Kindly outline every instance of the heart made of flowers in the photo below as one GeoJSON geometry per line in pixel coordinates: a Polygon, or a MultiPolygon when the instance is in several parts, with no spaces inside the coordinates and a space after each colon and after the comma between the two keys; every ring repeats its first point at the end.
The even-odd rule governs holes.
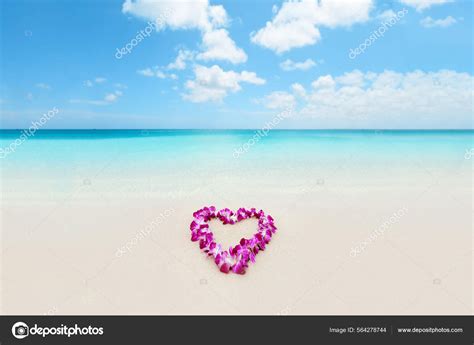
{"type": "Polygon", "coordinates": [[[201,209],[193,213],[194,219],[190,225],[191,235],[191,241],[195,242],[199,241],[200,248],[209,256],[213,257],[216,264],[222,273],[227,273],[231,271],[238,274],[244,274],[249,262],[255,262],[255,258],[259,251],[263,251],[277,229],[274,224],[274,220],[270,215],[266,215],[262,210],[239,208],[236,213],[227,208],[217,211],[214,206],[209,206],[201,209]],[[215,242],[213,233],[209,228],[209,221],[216,218],[221,220],[225,224],[233,224],[252,217],[258,218],[258,230],[251,239],[242,238],[239,243],[228,250],[223,250],[221,245],[215,242]]]}

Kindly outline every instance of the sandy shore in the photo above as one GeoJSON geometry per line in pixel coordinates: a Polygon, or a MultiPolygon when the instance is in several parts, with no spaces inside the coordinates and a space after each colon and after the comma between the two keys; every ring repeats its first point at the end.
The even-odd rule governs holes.
{"type": "MultiPolygon", "coordinates": [[[[265,176],[255,173],[214,171],[207,176],[202,171],[200,177],[186,172],[157,175],[125,174],[106,168],[63,178],[40,177],[26,172],[12,176],[4,175],[2,190],[2,296],[1,313],[6,314],[362,314],[472,314],[472,168],[468,161],[457,167],[389,167],[379,170],[352,163],[334,170],[323,170],[286,168],[265,176]],[[236,209],[241,206],[262,208],[275,218],[278,231],[267,250],[260,254],[244,276],[222,274],[190,239],[189,227],[193,211],[208,204],[236,209]]],[[[217,238],[228,245],[255,231],[255,223],[249,220],[232,227],[212,223],[217,238]]]]}

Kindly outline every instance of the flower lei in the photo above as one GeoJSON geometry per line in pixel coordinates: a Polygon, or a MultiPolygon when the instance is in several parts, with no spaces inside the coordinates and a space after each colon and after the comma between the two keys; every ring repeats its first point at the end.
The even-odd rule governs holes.
{"type": "Polygon", "coordinates": [[[209,207],[205,207],[193,213],[194,219],[190,225],[191,235],[191,241],[195,242],[199,240],[199,246],[208,256],[212,256],[216,264],[222,273],[227,273],[231,271],[238,274],[244,274],[249,262],[255,262],[255,257],[259,251],[263,251],[277,229],[274,224],[274,220],[270,215],[266,215],[262,210],[239,208],[236,213],[227,208],[217,211],[213,205],[209,207]],[[210,231],[208,222],[212,219],[218,218],[225,224],[234,224],[242,220],[246,219],[254,217],[258,219],[258,230],[251,239],[242,238],[238,244],[228,250],[223,250],[221,245],[216,243],[212,232],[210,231]]]}

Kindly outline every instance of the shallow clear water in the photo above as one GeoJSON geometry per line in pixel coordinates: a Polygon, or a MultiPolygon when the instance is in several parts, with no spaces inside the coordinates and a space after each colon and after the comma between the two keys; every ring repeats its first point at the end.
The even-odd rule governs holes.
{"type": "Polygon", "coordinates": [[[132,154],[137,157],[150,158],[154,160],[213,160],[238,158],[257,159],[290,159],[304,158],[309,161],[319,157],[339,157],[354,153],[368,158],[387,157],[402,159],[407,156],[430,157],[459,157],[464,155],[466,150],[470,150],[473,144],[474,130],[458,131],[378,131],[368,130],[364,131],[292,130],[274,130],[263,136],[252,130],[41,130],[18,145],[13,144],[22,134],[22,130],[0,130],[0,147],[4,150],[9,146],[14,149],[8,155],[2,150],[2,158],[8,158],[3,161],[12,161],[16,163],[38,160],[45,162],[68,163],[84,160],[107,159],[112,154],[132,154]]]}
{"type": "MultiPolygon", "coordinates": [[[[146,183],[152,179],[183,186],[196,181],[226,185],[233,190],[245,184],[252,191],[270,184],[275,188],[288,188],[322,178],[327,179],[338,176],[340,181],[355,186],[357,180],[386,187],[413,184],[427,174],[453,178],[461,170],[470,169],[474,158],[469,156],[473,145],[474,131],[341,131],[313,130],[291,131],[276,130],[263,137],[252,130],[68,130],[40,131],[18,145],[13,144],[23,133],[18,130],[2,130],[0,136],[2,182],[13,192],[19,189],[31,189],[32,181],[54,180],[55,189],[61,192],[70,189],[74,180],[100,175],[105,179],[133,179],[138,183],[146,183]],[[9,153],[4,150],[9,147],[14,149],[9,153]]],[[[470,188],[465,178],[463,184],[470,188]]]]}

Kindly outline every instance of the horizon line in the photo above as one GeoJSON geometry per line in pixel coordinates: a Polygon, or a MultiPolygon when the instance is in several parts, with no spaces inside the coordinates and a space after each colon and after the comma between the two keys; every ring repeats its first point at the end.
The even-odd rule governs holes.
{"type": "MultiPolygon", "coordinates": [[[[400,128],[325,128],[282,128],[280,129],[273,129],[270,131],[474,131],[474,128],[400,128]]],[[[245,131],[262,130],[262,128],[57,128],[53,129],[38,129],[34,132],[47,131],[120,131],[133,131],[156,130],[195,130],[218,131],[229,131],[234,130],[245,131]]],[[[30,128],[0,128],[0,131],[18,131],[27,130],[30,128]]]]}

